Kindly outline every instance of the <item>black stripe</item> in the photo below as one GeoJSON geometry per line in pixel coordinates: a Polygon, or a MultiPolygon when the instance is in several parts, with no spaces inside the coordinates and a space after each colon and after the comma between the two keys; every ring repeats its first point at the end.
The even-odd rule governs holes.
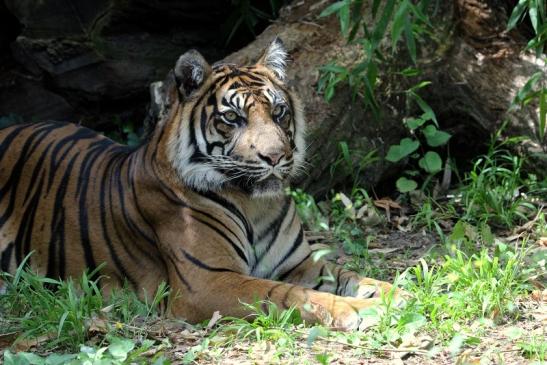
{"type": "Polygon", "coordinates": [[[35,130],[31,135],[26,138],[25,143],[19,155],[19,157],[14,167],[11,172],[10,176],[6,183],[0,190],[0,197],[9,196],[8,206],[0,218],[0,226],[2,226],[12,214],[15,204],[15,199],[17,195],[17,191],[20,185],[19,181],[29,156],[29,151],[33,146],[35,138],[43,132],[40,130],[35,130]]]}
{"type": "Polygon", "coordinates": [[[65,238],[65,216],[63,200],[65,199],[68,186],[68,182],[72,173],[75,162],[79,155],[77,152],[69,161],[63,176],[58,186],[58,189],[55,197],[50,230],[52,234],[48,249],[48,261],[47,276],[53,278],[56,267],[57,269],[57,274],[61,279],[65,279],[65,238]],[[55,264],[55,255],[58,243],[58,260],[55,264]]]}
{"type": "MultiPolygon", "coordinates": [[[[257,234],[256,241],[259,242],[263,240],[271,231],[279,231],[281,225],[284,219],[291,204],[289,199],[286,199],[282,208],[280,212],[276,218],[261,232],[257,234]]],[[[269,247],[273,241],[273,237],[268,246],[269,247]]]]}
{"type": "MultiPolygon", "coordinates": [[[[100,211],[100,222],[103,238],[107,245],[110,256],[116,268],[120,272],[123,277],[127,279],[134,288],[138,288],[135,281],[128,273],[116,252],[113,244],[108,232],[108,228],[106,222],[107,215],[106,208],[106,204],[107,178],[110,174],[112,165],[117,161],[116,156],[110,156],[104,170],[99,191],[100,211]]],[[[111,195],[112,189],[110,184],[108,190],[111,195]]],[[[109,198],[110,207],[113,205],[109,198]]],[[[117,223],[113,222],[114,226],[117,223]]]]}
{"type": "Polygon", "coordinates": [[[249,244],[253,245],[254,239],[253,234],[253,230],[249,223],[241,212],[236,208],[234,204],[223,198],[217,194],[211,191],[201,191],[197,193],[216,203],[226,209],[240,220],[241,224],[245,227],[243,229],[240,224],[230,216],[228,216],[246,235],[249,244]]]}
{"type": "Polygon", "coordinates": [[[36,163],[34,167],[31,179],[30,178],[30,183],[27,189],[23,203],[24,206],[27,202],[30,196],[33,186],[34,188],[33,182],[37,180],[38,174],[42,169],[44,160],[51,147],[51,142],[42,153],[40,157],[36,163]]]}
{"type": "Polygon", "coordinates": [[[302,260],[291,268],[280,275],[278,276],[278,280],[281,281],[283,281],[289,277],[296,268],[297,268],[311,256],[311,250],[302,260]]]}
{"type": "Polygon", "coordinates": [[[10,242],[6,247],[2,253],[1,255],[0,264],[0,270],[4,272],[8,272],[9,270],[10,263],[14,244],[13,242],[10,242]]]}
{"type": "Polygon", "coordinates": [[[290,249],[270,272],[271,273],[267,276],[269,277],[284,263],[302,244],[304,242],[303,237],[303,231],[302,227],[300,227],[299,232],[290,249]]]}
{"type": "Polygon", "coordinates": [[[27,125],[23,125],[16,128],[15,128],[3,139],[0,142],[0,163],[5,155],[6,156],[7,156],[6,152],[17,136],[23,131],[27,128],[31,128],[32,126],[27,125]]]}
{"type": "Polygon", "coordinates": [[[189,292],[193,292],[193,290],[188,282],[182,275],[178,268],[177,264],[176,264],[171,256],[167,255],[167,257],[171,262],[174,268],[179,279],[186,287],[189,292]]]}
{"type": "MultiPolygon", "coordinates": [[[[35,192],[24,212],[21,219],[22,224],[20,225],[16,235],[15,244],[17,266],[22,262],[23,256],[26,257],[30,252],[30,248],[34,223],[37,207],[38,206],[45,174],[42,175],[35,192]]],[[[30,259],[27,263],[29,264],[30,259]]]]}
{"type": "Polygon", "coordinates": [[[236,272],[234,271],[229,269],[212,267],[202,262],[202,261],[191,255],[188,252],[181,248],[181,250],[183,253],[186,259],[187,259],[195,265],[205,270],[215,272],[236,272]]]}
{"type": "MultiPolygon", "coordinates": [[[[206,221],[198,218],[192,214],[192,218],[201,223],[207,226],[213,230],[217,233],[223,238],[230,243],[230,244],[234,249],[240,258],[244,261],[247,266],[248,264],[248,260],[245,254],[241,248],[223,232],[223,231],[206,221]]],[[[220,221],[216,220],[214,220],[218,222],[220,221]]]]}
{"type": "Polygon", "coordinates": [[[324,270],[326,265],[323,265],[320,271],[319,275],[318,282],[312,289],[317,290],[323,285],[324,280],[323,276],[324,274],[324,270]]]}

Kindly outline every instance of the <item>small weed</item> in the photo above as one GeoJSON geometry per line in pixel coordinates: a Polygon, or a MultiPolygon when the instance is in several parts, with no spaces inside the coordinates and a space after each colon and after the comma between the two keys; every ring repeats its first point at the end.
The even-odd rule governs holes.
{"type": "Polygon", "coordinates": [[[241,303],[241,304],[253,313],[245,318],[246,319],[227,317],[222,320],[229,323],[221,328],[223,333],[234,333],[237,338],[244,339],[251,339],[255,341],[270,340],[285,343],[291,341],[287,331],[302,323],[301,315],[294,307],[286,310],[280,310],[274,303],[267,301],[261,301],[254,304],[241,303]]]}
{"type": "Polygon", "coordinates": [[[464,209],[463,219],[473,222],[485,222],[504,227],[510,228],[517,224],[528,220],[530,215],[536,212],[536,208],[525,193],[534,185],[532,180],[525,178],[523,168],[523,158],[513,154],[504,146],[512,140],[499,144],[494,141],[490,144],[488,153],[477,160],[474,164],[472,171],[467,175],[462,188],[462,202],[464,209]]]}
{"type": "Polygon", "coordinates": [[[524,356],[530,359],[534,359],[542,362],[547,360],[547,343],[546,338],[544,333],[543,336],[534,336],[530,338],[526,341],[520,341],[516,344],[522,351],[524,356]]]}

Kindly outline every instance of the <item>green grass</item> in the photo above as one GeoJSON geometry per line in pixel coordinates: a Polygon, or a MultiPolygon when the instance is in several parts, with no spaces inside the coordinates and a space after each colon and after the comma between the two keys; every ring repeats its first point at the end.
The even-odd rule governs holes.
{"type": "Polygon", "coordinates": [[[70,279],[65,281],[42,277],[24,269],[24,261],[14,275],[3,273],[2,278],[6,286],[6,292],[0,296],[0,312],[3,319],[0,323],[0,332],[5,333],[15,332],[20,334],[19,339],[33,342],[47,349],[60,349],[70,351],[76,350],[90,338],[91,328],[98,327],[103,334],[128,336],[137,339],[142,339],[145,333],[137,326],[132,326],[137,320],[141,323],[158,317],[158,305],[169,294],[164,283],[160,286],[150,302],[141,302],[131,290],[114,290],[108,298],[104,297],[98,286],[98,279],[89,279],[95,275],[84,273],[77,282],[70,279]]]}
{"type": "Polygon", "coordinates": [[[467,175],[462,188],[462,204],[464,209],[462,218],[472,222],[485,222],[501,227],[510,228],[529,219],[536,213],[536,207],[531,203],[531,198],[528,194],[540,195],[546,191],[538,187],[533,175],[526,176],[523,168],[524,158],[510,152],[507,147],[508,142],[499,144],[492,142],[487,154],[476,160],[471,171],[467,175]]]}

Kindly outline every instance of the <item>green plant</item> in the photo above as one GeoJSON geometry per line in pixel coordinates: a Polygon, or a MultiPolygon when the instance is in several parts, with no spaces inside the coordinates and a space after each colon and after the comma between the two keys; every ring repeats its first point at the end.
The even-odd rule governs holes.
{"type": "Polygon", "coordinates": [[[479,319],[496,320],[509,316],[514,316],[518,314],[515,304],[515,299],[531,289],[528,279],[536,269],[531,268],[523,269],[525,249],[519,248],[514,252],[505,245],[499,242],[493,254],[489,252],[488,248],[482,248],[478,254],[467,255],[455,245],[451,245],[450,254],[444,256],[442,263],[431,267],[424,259],[420,259],[420,264],[408,272],[415,279],[407,282],[407,290],[414,294],[415,299],[405,310],[420,313],[428,318],[430,327],[435,328],[446,338],[452,337],[463,326],[479,319]]]}
{"type": "Polygon", "coordinates": [[[367,153],[356,149],[350,149],[347,142],[343,141],[339,143],[340,152],[335,162],[331,165],[330,172],[332,178],[338,170],[342,170],[343,174],[351,177],[352,183],[352,192],[358,188],[358,180],[361,174],[361,172],[375,162],[379,160],[376,150],[372,150],[367,153]]]}
{"type": "Polygon", "coordinates": [[[249,33],[254,37],[257,26],[261,20],[271,20],[276,17],[280,9],[287,1],[281,0],[269,0],[270,9],[269,13],[262,9],[261,2],[250,0],[231,0],[233,10],[231,12],[228,16],[222,27],[227,35],[225,42],[226,45],[230,43],[237,32],[244,26],[249,33]]]}
{"type": "Polygon", "coordinates": [[[240,318],[226,317],[221,320],[227,324],[218,328],[224,333],[228,333],[232,332],[237,338],[244,339],[252,339],[256,341],[268,340],[283,341],[281,342],[290,341],[288,331],[296,325],[303,323],[299,311],[294,307],[284,310],[280,310],[274,303],[267,301],[260,301],[253,304],[243,303],[241,304],[252,313],[246,318],[242,319],[240,318]]]}
{"type": "MultiPolygon", "coordinates": [[[[218,346],[221,342],[224,345],[242,341],[263,342],[274,343],[276,348],[275,357],[279,359],[290,357],[293,352],[297,351],[295,328],[303,323],[299,311],[292,307],[281,311],[274,303],[267,301],[259,301],[253,304],[241,303],[251,314],[244,318],[240,318],[226,317],[220,320],[219,325],[211,334],[207,340],[206,343],[215,342],[218,346]]],[[[203,351],[203,347],[196,349],[196,351],[203,351]]]]}
{"type": "MultiPolygon", "coordinates": [[[[108,300],[103,297],[98,286],[98,279],[90,279],[95,273],[83,273],[76,283],[71,278],[65,281],[42,277],[24,269],[27,258],[13,275],[3,273],[1,277],[6,286],[6,292],[0,296],[0,310],[3,318],[10,318],[2,324],[5,331],[14,330],[22,333],[22,338],[48,338],[46,348],[58,347],[70,349],[76,349],[87,340],[90,326],[100,324],[108,332],[115,332],[119,330],[114,326],[109,323],[122,323],[130,324],[138,317],[145,319],[156,316],[156,307],[168,294],[166,285],[160,285],[151,302],[143,303],[139,301],[134,293],[128,290],[113,291],[108,300]]],[[[125,334],[138,335],[140,331],[128,330],[121,326],[125,334]]]]}
{"type": "Polygon", "coordinates": [[[74,365],[112,365],[135,364],[148,364],[167,365],[171,362],[159,353],[151,358],[142,356],[142,354],[150,349],[155,341],[146,340],[138,347],[133,340],[116,337],[112,336],[108,336],[108,346],[98,348],[81,345],[79,353],[69,354],[58,354],[54,353],[44,357],[28,352],[19,352],[14,354],[7,350],[3,353],[4,365],[59,365],[63,364],[74,365]]]}
{"type": "Polygon", "coordinates": [[[518,4],[514,7],[507,24],[507,29],[510,30],[516,27],[520,21],[524,18],[525,14],[529,17],[531,23],[534,30],[535,35],[528,43],[526,49],[535,49],[538,56],[545,51],[547,40],[547,6],[543,0],[519,0],[518,4]]]}
{"type": "Polygon", "coordinates": [[[543,71],[538,71],[531,76],[524,85],[517,93],[511,104],[511,109],[515,109],[519,107],[523,107],[530,104],[535,101],[538,105],[538,122],[536,139],[543,148],[547,154],[546,134],[547,130],[547,74],[543,71]]]}
{"type": "MultiPolygon", "coordinates": [[[[432,177],[439,173],[443,167],[443,163],[439,153],[428,149],[437,148],[446,145],[451,137],[449,133],[441,130],[435,114],[430,106],[417,94],[417,90],[431,84],[424,80],[406,91],[410,100],[414,100],[424,114],[417,118],[408,118],[403,121],[405,125],[411,134],[411,138],[406,137],[400,140],[399,144],[390,146],[385,159],[394,163],[408,157],[417,161],[418,167],[427,174],[422,187],[422,191],[427,186],[432,177]]],[[[402,193],[413,191],[418,187],[418,183],[412,178],[420,173],[416,170],[407,170],[405,172],[409,177],[402,176],[397,180],[396,185],[397,189],[402,193]]]]}
{"type": "Polygon", "coordinates": [[[511,143],[516,139],[509,139],[500,143],[496,142],[496,136],[494,136],[487,153],[475,161],[472,171],[467,174],[462,187],[462,203],[465,208],[463,218],[472,222],[487,222],[511,228],[514,224],[527,220],[529,214],[537,211],[525,193],[531,186],[530,180],[524,177],[523,166],[524,159],[518,155],[513,155],[507,147],[511,143]]]}
{"type": "Polygon", "coordinates": [[[518,348],[520,348],[523,353],[525,357],[532,359],[536,359],[541,362],[546,361],[547,359],[547,342],[545,339],[545,334],[542,336],[534,336],[530,338],[526,341],[522,340],[517,343],[518,348]]]}
{"type": "Polygon", "coordinates": [[[301,189],[287,189],[286,193],[294,199],[299,217],[300,217],[309,230],[316,231],[329,230],[329,219],[322,212],[312,195],[306,193],[301,189]]]}
{"type": "Polygon", "coordinates": [[[24,120],[20,115],[14,114],[9,114],[1,116],[0,117],[0,129],[8,127],[15,124],[19,124],[24,122],[24,120]]]}
{"type": "Polygon", "coordinates": [[[125,144],[129,146],[138,146],[141,142],[141,137],[142,131],[139,131],[139,127],[136,123],[129,121],[123,121],[120,117],[116,117],[113,122],[115,129],[108,132],[104,135],[119,143],[125,144]]]}
{"type": "Polygon", "coordinates": [[[430,32],[431,24],[426,14],[426,10],[431,4],[431,0],[422,0],[415,2],[408,0],[390,0],[383,2],[374,0],[370,12],[370,21],[364,19],[363,10],[364,0],[343,0],[333,3],[322,11],[321,16],[328,16],[334,14],[338,17],[342,34],[351,42],[361,45],[361,57],[354,66],[347,67],[339,65],[333,62],[321,68],[321,77],[318,84],[319,90],[323,92],[327,101],[333,97],[337,85],[344,82],[348,83],[352,90],[354,95],[362,95],[365,104],[376,114],[378,113],[378,101],[375,92],[378,82],[380,65],[384,60],[381,43],[385,35],[390,31],[391,39],[389,46],[392,53],[396,52],[403,36],[405,48],[412,61],[416,64],[417,54],[417,41],[425,34],[430,32]]]}

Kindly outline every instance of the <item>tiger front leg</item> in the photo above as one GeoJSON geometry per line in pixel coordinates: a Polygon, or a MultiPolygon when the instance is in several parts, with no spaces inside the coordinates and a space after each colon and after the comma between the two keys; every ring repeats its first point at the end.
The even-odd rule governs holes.
{"type": "Polygon", "coordinates": [[[350,330],[359,328],[361,320],[359,311],[377,304],[377,299],[363,299],[343,297],[291,284],[269,280],[256,278],[233,272],[208,272],[204,271],[200,281],[201,285],[194,285],[188,291],[185,284],[178,288],[184,289],[176,296],[177,278],[175,274],[170,281],[172,289],[174,289],[171,306],[173,314],[178,317],[187,319],[191,322],[198,322],[208,319],[215,311],[219,311],[221,315],[244,318],[254,314],[241,303],[254,303],[261,300],[267,300],[273,302],[279,309],[286,309],[293,306],[300,310],[303,319],[309,323],[320,323],[341,330],[350,330]]]}
{"type": "Polygon", "coordinates": [[[394,298],[397,302],[401,301],[405,294],[402,290],[393,287],[393,285],[387,282],[363,277],[352,271],[343,268],[342,266],[328,262],[323,259],[314,260],[313,253],[301,263],[285,273],[281,278],[283,281],[311,288],[320,291],[348,297],[365,298],[378,298],[385,294],[390,294],[394,288],[394,298]]]}

